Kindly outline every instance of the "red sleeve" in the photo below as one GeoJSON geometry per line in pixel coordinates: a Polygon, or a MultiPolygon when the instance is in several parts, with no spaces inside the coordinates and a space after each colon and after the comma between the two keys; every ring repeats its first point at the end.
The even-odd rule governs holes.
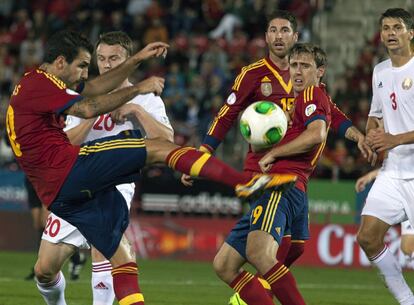
{"type": "Polygon", "coordinates": [[[352,122],[337,106],[332,100],[329,96],[329,101],[330,105],[332,120],[331,124],[331,128],[337,133],[344,137],[347,129],[351,126],[352,126],[352,122]]]}
{"type": "Polygon", "coordinates": [[[300,103],[301,105],[298,110],[303,119],[304,125],[306,126],[310,123],[316,120],[320,119],[326,121],[328,125],[331,120],[331,112],[329,103],[328,98],[319,87],[311,86],[304,90],[303,95],[303,103],[300,103]]]}
{"type": "Polygon", "coordinates": [[[73,90],[67,88],[65,84],[60,80],[52,75],[46,73],[46,72],[41,71],[39,72],[33,72],[38,74],[36,78],[31,80],[31,82],[23,83],[22,86],[26,85],[33,86],[32,95],[32,104],[28,107],[33,107],[33,109],[39,112],[52,112],[60,114],[75,103],[83,98],[83,97],[73,90]]]}
{"type": "Polygon", "coordinates": [[[254,93],[254,89],[257,81],[252,73],[242,71],[235,80],[230,94],[227,98],[226,103],[221,108],[213,120],[207,133],[202,145],[208,147],[210,151],[216,149],[217,147],[225,137],[228,131],[233,125],[238,118],[240,112],[244,110],[251,102],[251,98],[254,93]]]}

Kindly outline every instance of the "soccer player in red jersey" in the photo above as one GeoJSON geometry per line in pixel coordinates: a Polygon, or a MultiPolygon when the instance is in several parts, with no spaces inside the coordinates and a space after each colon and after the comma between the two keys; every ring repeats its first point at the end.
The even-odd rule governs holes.
{"type": "Polygon", "coordinates": [[[290,73],[296,95],[292,126],[287,132],[281,143],[266,153],[262,154],[259,164],[262,171],[283,172],[291,170],[299,176],[295,188],[285,191],[278,191],[263,195],[257,200],[250,203],[250,211],[236,225],[220,249],[214,260],[214,267],[219,277],[237,292],[246,303],[252,305],[268,305],[273,304],[272,300],[260,284],[257,277],[241,269],[246,260],[255,267],[271,287],[272,292],[283,305],[301,305],[305,303],[296,285],[295,279],[286,266],[275,257],[285,231],[289,229],[293,237],[305,240],[309,238],[308,223],[308,209],[306,191],[306,183],[323,149],[331,120],[331,108],[329,99],[325,92],[318,87],[320,79],[325,71],[326,55],[319,47],[308,44],[296,44],[291,50],[289,55],[290,73]]]}
{"type": "MultiPolygon", "coordinates": [[[[207,152],[213,152],[219,145],[242,111],[250,104],[262,100],[273,101],[286,111],[290,111],[294,105],[294,93],[289,71],[288,52],[298,39],[296,18],[288,11],[278,11],[269,17],[265,36],[269,52],[268,56],[250,65],[243,68],[235,80],[230,94],[227,99],[225,104],[220,110],[213,121],[200,149],[207,152]]],[[[357,142],[359,148],[365,156],[371,157],[372,153],[364,143],[364,136],[329,98],[332,121],[330,127],[341,135],[350,140],[357,142]]],[[[291,242],[289,232],[283,239],[277,255],[278,259],[290,265],[304,252],[304,241],[295,239],[291,242]]],[[[258,162],[263,155],[255,153],[252,149],[248,150],[243,169],[250,174],[262,172],[258,162]]],[[[192,183],[191,176],[183,175],[182,182],[189,187],[192,183]]],[[[320,82],[319,87],[325,92],[325,86],[320,82]]]]}
{"type": "MultiPolygon", "coordinates": [[[[89,41],[77,32],[63,31],[53,35],[46,44],[44,62],[39,68],[25,74],[13,91],[7,111],[6,123],[8,136],[16,159],[34,187],[43,204],[53,213],[77,227],[84,237],[111,262],[115,294],[118,301],[124,305],[144,305],[144,299],[139,287],[136,262],[130,258],[128,250],[121,238],[128,224],[128,209],[124,199],[115,186],[122,183],[132,182],[137,179],[143,166],[156,162],[163,162],[172,168],[192,175],[205,177],[235,187],[238,196],[247,197],[268,189],[276,189],[291,183],[297,179],[294,175],[257,176],[252,179],[208,155],[189,147],[180,147],[170,142],[143,138],[138,130],[125,131],[117,135],[88,142],[80,146],[72,146],[63,130],[64,116],[69,114],[83,118],[91,118],[114,110],[140,93],[153,92],[160,95],[164,85],[163,78],[153,77],[132,86],[107,94],[121,84],[143,59],[163,55],[168,47],[165,43],[151,43],[118,67],[82,85],[87,78],[93,48],[89,41]],[[82,94],[75,91],[76,87],[82,94]]],[[[45,272],[48,268],[38,262],[34,268],[40,290],[65,284],[62,273],[52,274],[45,272]]],[[[48,304],[65,304],[65,300],[48,298],[48,304]]]]}

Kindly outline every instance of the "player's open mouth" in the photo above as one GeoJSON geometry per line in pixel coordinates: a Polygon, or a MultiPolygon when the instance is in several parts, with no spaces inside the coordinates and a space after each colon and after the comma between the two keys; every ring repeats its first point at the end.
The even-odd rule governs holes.
{"type": "Polygon", "coordinates": [[[389,44],[395,44],[399,41],[396,39],[388,39],[387,42],[389,44]]]}
{"type": "Polygon", "coordinates": [[[274,45],[276,48],[280,48],[284,47],[284,43],[281,43],[277,42],[279,43],[274,43],[274,45]]]}
{"type": "Polygon", "coordinates": [[[300,84],[299,85],[303,83],[303,80],[301,79],[294,79],[294,83],[296,84],[300,84]]]}

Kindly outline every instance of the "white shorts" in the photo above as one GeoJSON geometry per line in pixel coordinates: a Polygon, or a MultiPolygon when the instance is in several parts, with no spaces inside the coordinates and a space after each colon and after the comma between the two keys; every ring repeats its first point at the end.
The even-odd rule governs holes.
{"type": "MultiPolygon", "coordinates": [[[[78,231],[78,229],[63,219],[52,213],[50,213],[48,217],[45,229],[41,238],[52,243],[64,243],[73,245],[79,248],[88,249],[91,247],[85,237],[78,231]]],[[[126,200],[129,210],[133,196],[134,192],[134,184],[133,183],[129,184],[124,184],[116,186],[126,200]]]]}
{"type": "Polygon", "coordinates": [[[409,220],[411,224],[414,224],[414,179],[398,179],[390,177],[384,172],[380,171],[369,193],[364,207],[362,211],[361,215],[369,215],[380,219],[390,225],[394,225],[409,220]]]}
{"type": "Polygon", "coordinates": [[[414,228],[410,223],[409,221],[405,221],[401,223],[401,235],[414,235],[414,228]]]}

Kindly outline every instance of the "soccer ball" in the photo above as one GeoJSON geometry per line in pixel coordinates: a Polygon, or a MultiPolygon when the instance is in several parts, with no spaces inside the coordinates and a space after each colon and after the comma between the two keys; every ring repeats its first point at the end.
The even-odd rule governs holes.
{"type": "Polygon", "coordinates": [[[240,127],[241,133],[245,140],[252,145],[258,147],[269,147],[281,141],[285,134],[287,129],[287,119],[283,110],[273,102],[265,101],[258,101],[248,106],[244,111],[240,119],[240,127]]]}

